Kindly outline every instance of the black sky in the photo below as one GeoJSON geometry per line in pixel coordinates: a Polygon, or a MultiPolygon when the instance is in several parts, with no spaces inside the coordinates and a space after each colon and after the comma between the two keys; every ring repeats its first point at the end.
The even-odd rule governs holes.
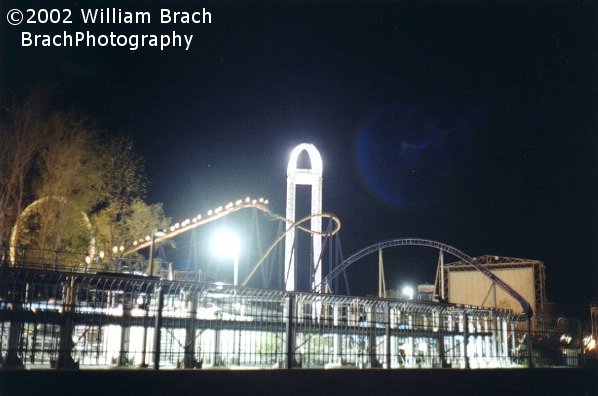
{"type": "MultiPolygon", "coordinates": [[[[2,102],[5,116],[11,99],[38,85],[54,87],[57,108],[92,114],[106,131],[130,131],[147,161],[150,202],[163,202],[168,215],[179,220],[245,195],[268,196],[276,213],[284,213],[286,166],[290,150],[300,142],[315,143],[324,158],[324,208],[343,220],[341,238],[345,255],[378,241],[405,236],[425,237],[448,243],[473,256],[486,254],[537,259],[546,263],[548,299],[569,306],[569,312],[586,312],[589,301],[598,299],[597,126],[597,2],[300,2],[103,1],[43,2],[3,1],[1,29],[2,102]],[[195,35],[190,50],[143,48],[133,52],[125,48],[22,48],[19,41],[22,30],[53,35],[63,31],[89,30],[95,33],[141,34],[182,33],[195,35]],[[6,11],[13,8],[60,8],[72,9],[117,7],[125,11],[150,11],[154,19],[150,25],[83,25],[76,14],[73,25],[7,25],[6,11]],[[184,11],[207,9],[212,15],[211,25],[161,25],[158,20],[160,7],[184,11]]],[[[408,249],[387,260],[390,281],[433,282],[435,258],[423,263],[419,249],[408,249]]],[[[363,291],[371,293],[376,289],[374,267],[352,270],[355,278],[371,280],[363,291]]]]}

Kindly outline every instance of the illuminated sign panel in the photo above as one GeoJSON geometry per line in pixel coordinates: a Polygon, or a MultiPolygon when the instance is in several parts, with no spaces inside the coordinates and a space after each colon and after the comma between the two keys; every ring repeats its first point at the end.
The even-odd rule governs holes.
{"type": "MultiPolygon", "coordinates": [[[[521,312],[521,306],[519,302],[499,287],[493,288],[491,280],[479,271],[473,269],[468,271],[449,271],[448,278],[449,302],[459,304],[471,305],[483,307],[494,307],[496,302],[496,308],[509,309],[515,312],[521,312]]],[[[503,281],[508,284],[529,302],[532,307],[536,306],[533,267],[527,268],[495,269],[490,271],[503,281]]]]}

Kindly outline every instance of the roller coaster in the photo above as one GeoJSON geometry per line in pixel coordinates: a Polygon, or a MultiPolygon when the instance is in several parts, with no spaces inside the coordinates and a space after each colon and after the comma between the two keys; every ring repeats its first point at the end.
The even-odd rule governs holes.
{"type": "MultiPolygon", "coordinates": [[[[14,264],[16,261],[16,243],[19,231],[19,224],[29,215],[35,212],[42,205],[48,202],[52,202],[53,201],[63,205],[69,204],[66,198],[58,196],[49,196],[37,199],[27,206],[19,215],[16,222],[11,231],[9,245],[9,256],[10,262],[14,264]]],[[[80,212],[83,221],[88,231],[88,235],[90,239],[89,250],[92,254],[96,249],[96,242],[92,232],[92,225],[89,218],[85,212],[80,212]]]]}
{"type": "MultiPolygon", "coordinates": [[[[129,255],[158,243],[165,241],[244,209],[256,209],[266,214],[270,219],[284,221],[287,225],[286,230],[278,235],[274,241],[265,251],[254,265],[246,279],[240,284],[245,287],[259,268],[277,246],[290,234],[294,234],[294,230],[298,229],[309,234],[328,238],[338,234],[341,228],[341,223],[338,217],[330,213],[320,213],[308,215],[296,222],[292,222],[284,217],[274,213],[268,208],[269,199],[247,197],[207,211],[205,217],[200,214],[193,218],[172,224],[168,229],[163,230],[160,234],[137,239],[125,249],[123,256],[129,255]],[[335,225],[322,232],[315,231],[305,227],[304,224],[314,218],[329,218],[335,225]]],[[[470,264],[517,301],[528,318],[533,317],[533,310],[530,304],[514,289],[495,275],[481,263],[458,249],[440,242],[421,238],[399,238],[376,243],[361,249],[337,265],[324,277],[320,283],[314,286],[312,291],[317,292],[323,288],[328,290],[332,281],[341,274],[350,266],[367,255],[389,248],[401,246],[418,246],[434,248],[452,255],[470,264]]],[[[14,262],[14,246],[11,245],[11,262],[14,262]]],[[[24,212],[21,217],[36,206],[32,204],[24,212]]],[[[16,225],[11,239],[16,239],[16,225]]],[[[319,256],[318,261],[320,264],[323,258],[319,256]]],[[[285,280],[290,274],[285,273],[285,280]]],[[[43,201],[36,201],[36,205],[43,201]]]]}
{"type": "Polygon", "coordinates": [[[149,247],[154,243],[159,243],[175,237],[196,228],[212,222],[216,220],[234,213],[240,210],[253,208],[261,211],[269,215],[274,216],[267,206],[270,200],[262,198],[257,199],[249,197],[244,199],[238,199],[233,203],[232,201],[223,206],[218,206],[217,208],[208,210],[205,218],[200,214],[190,219],[175,223],[168,228],[162,231],[162,235],[156,236],[155,234],[152,242],[152,236],[148,235],[144,238],[140,238],[132,242],[132,246],[127,247],[123,255],[125,256],[135,252],[149,247]]]}
{"type": "MultiPolygon", "coordinates": [[[[533,365],[532,318],[534,311],[528,301],[482,262],[447,244],[423,238],[395,238],[372,244],[344,259],[340,245],[341,221],[335,214],[322,212],[322,160],[314,145],[301,144],[293,150],[287,171],[287,211],[284,217],[271,211],[268,199],[248,197],[227,203],[144,236],[113,247],[110,258],[117,269],[136,252],[149,248],[149,264],[138,273],[93,272],[81,261],[82,255],[77,255],[71,268],[57,266],[59,252],[54,252],[53,270],[33,262],[23,253],[17,266],[16,247],[19,222],[41,204],[51,201],[68,204],[63,197],[41,198],[30,205],[21,214],[11,234],[9,266],[0,266],[0,352],[6,352],[2,365],[8,367],[44,365],[57,368],[77,368],[81,365],[126,367],[136,364],[146,368],[151,356],[155,367],[199,368],[204,364],[217,368],[228,365],[251,368],[321,368],[344,367],[374,368],[433,367],[507,367],[533,365]],[[250,238],[259,212],[280,225],[268,249],[262,250],[259,228],[256,233],[258,252],[250,250],[246,260],[254,263],[244,281],[233,285],[207,282],[189,271],[184,278],[153,276],[153,250],[161,243],[246,209],[253,209],[250,238]],[[401,246],[414,246],[430,248],[452,255],[481,273],[521,305],[522,312],[448,303],[441,294],[440,300],[424,301],[386,298],[382,262],[382,250],[401,246]],[[381,293],[376,297],[351,296],[346,273],[348,267],[376,251],[380,256],[379,280],[381,293]],[[309,292],[295,291],[297,240],[296,229],[312,235],[309,292]],[[311,185],[312,201],[310,214],[295,222],[296,185],[311,185]],[[272,268],[277,268],[286,290],[269,289],[272,268]],[[264,288],[253,289],[247,285],[262,266],[264,288]],[[333,287],[341,274],[345,276],[346,292],[343,296],[333,287]],[[299,158],[303,151],[308,152],[311,168],[298,168],[299,158]],[[322,278],[323,259],[328,248],[328,274],[322,278]],[[322,219],[328,219],[326,227],[322,228],[322,219]]],[[[90,242],[86,260],[98,252],[89,217],[82,214],[90,242]]],[[[576,323],[570,327],[582,335],[581,327],[576,323]]],[[[542,315],[536,315],[535,322],[540,323],[542,315]]]]}
{"type": "MultiPolygon", "coordinates": [[[[322,238],[329,239],[339,233],[341,226],[339,218],[333,214],[322,212],[322,193],[323,165],[321,155],[313,144],[301,143],[292,150],[287,169],[287,189],[286,216],[280,216],[269,210],[267,199],[247,197],[207,211],[205,218],[200,214],[192,218],[172,224],[168,229],[154,230],[152,234],[135,240],[126,249],[124,242],[120,247],[114,246],[112,252],[121,251],[123,257],[143,249],[150,247],[150,273],[153,269],[153,249],[155,245],[244,209],[255,209],[264,213],[272,219],[284,222],[285,226],[284,232],[279,230],[278,234],[274,241],[264,253],[259,252],[260,256],[242,285],[246,286],[261,265],[280,242],[285,241],[284,252],[284,282],[287,291],[294,291],[297,273],[295,251],[297,246],[295,235],[296,228],[312,235],[312,256],[310,266],[310,280],[312,292],[331,291],[331,281],[346,270],[349,266],[365,256],[377,251],[381,254],[383,249],[398,246],[416,246],[431,247],[450,254],[471,265],[512,297],[521,305],[523,312],[531,318],[533,311],[530,304],[521,295],[482,264],[454,247],[432,240],[417,238],[400,238],[377,243],[362,249],[345,260],[338,253],[341,244],[338,242],[336,266],[331,263],[327,276],[322,279],[322,238]],[[310,214],[295,222],[295,205],[297,185],[307,185],[311,187],[311,209],[310,214]],[[299,167],[299,157],[304,154],[308,156],[310,167],[306,168],[299,167]],[[322,221],[325,217],[330,220],[326,231],[322,231],[322,221]],[[303,225],[309,221],[309,229],[303,225]]],[[[12,231],[10,245],[10,261],[15,264],[15,244],[19,221],[30,211],[34,210],[36,206],[48,200],[56,200],[64,204],[68,202],[64,198],[48,197],[36,201],[24,210],[12,231]]],[[[95,238],[90,234],[90,253],[94,255],[95,245],[95,238]]],[[[382,267],[379,275],[381,290],[385,289],[382,267]]],[[[91,232],[91,225],[87,216],[83,214],[87,227],[91,232]]],[[[349,293],[347,281],[347,295],[349,293]]]]}
{"type": "MultiPolygon", "coordinates": [[[[167,367],[197,368],[204,364],[217,368],[226,365],[256,368],[334,367],[385,368],[420,367],[507,367],[532,365],[531,336],[533,309],[525,299],[478,260],[447,244],[423,238],[396,238],[369,245],[345,259],[340,255],[320,282],[311,284],[311,293],[266,289],[250,289],[248,283],[268,257],[297,229],[324,240],[324,247],[334,237],[338,238],[341,227],[341,220],[332,213],[314,213],[295,221],[271,212],[268,199],[247,197],[210,210],[134,241],[118,249],[124,257],[150,247],[150,254],[155,245],[246,209],[253,209],[280,223],[278,234],[268,248],[263,251],[240,286],[191,281],[176,281],[150,276],[126,276],[114,273],[84,273],[61,271],[47,271],[16,266],[0,269],[0,288],[5,296],[13,296],[11,302],[17,313],[0,309],[0,319],[11,331],[0,330],[6,351],[5,366],[38,365],[72,369],[84,365],[117,366],[144,365],[152,357],[154,368],[167,367]],[[331,293],[333,281],[359,260],[373,253],[400,246],[416,246],[436,249],[456,257],[479,271],[519,303],[523,312],[450,304],[445,301],[418,301],[350,296],[331,293]],[[315,218],[329,220],[325,231],[315,231],[304,224],[315,218]],[[29,352],[30,364],[21,359],[29,352]],[[22,300],[15,300],[16,296],[29,296],[22,300]]],[[[321,253],[315,261],[320,266],[324,257],[321,253]]]]}
{"type": "Polygon", "coordinates": [[[390,247],[403,246],[418,246],[435,248],[439,250],[450,254],[470,264],[505,291],[520,304],[524,313],[530,318],[533,316],[533,310],[530,304],[520,294],[494,274],[490,270],[475,259],[455,248],[446,244],[432,240],[416,238],[402,238],[398,239],[393,239],[373,244],[358,251],[346,259],[324,278],[319,286],[323,286],[330,283],[336,277],[344,271],[352,264],[364,257],[368,255],[390,247]]]}
{"type": "MultiPolygon", "coordinates": [[[[325,237],[335,236],[341,230],[341,223],[338,217],[330,213],[322,213],[306,216],[298,221],[292,223],[287,219],[270,211],[267,205],[269,201],[263,198],[255,199],[248,197],[216,208],[207,212],[207,218],[202,218],[200,214],[195,218],[172,225],[169,229],[164,231],[164,235],[155,239],[154,243],[161,242],[218,219],[232,214],[243,209],[254,208],[263,212],[273,219],[284,221],[288,224],[286,231],[280,234],[261,256],[255,264],[247,277],[241,284],[245,287],[258,269],[279,243],[283,241],[293,230],[297,229],[310,234],[325,237]],[[334,228],[323,232],[317,232],[304,227],[303,224],[315,217],[328,218],[334,223],[334,228]]],[[[376,243],[359,250],[333,268],[312,291],[316,292],[325,286],[329,286],[333,280],[345,271],[348,267],[368,255],[389,248],[401,246],[417,246],[434,248],[456,257],[470,264],[517,301],[521,306],[523,312],[530,319],[533,315],[533,310],[530,304],[515,290],[478,261],[454,247],[437,241],[419,238],[399,238],[376,243]]],[[[134,242],[134,246],[128,249],[125,254],[131,253],[150,246],[152,242],[151,235],[134,242]]],[[[289,276],[288,272],[285,277],[289,276]]]]}

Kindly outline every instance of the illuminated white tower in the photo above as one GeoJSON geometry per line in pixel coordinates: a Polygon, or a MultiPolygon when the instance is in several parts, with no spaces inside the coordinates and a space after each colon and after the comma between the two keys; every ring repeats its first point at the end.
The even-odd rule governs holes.
{"type": "MultiPolygon", "coordinates": [[[[313,144],[302,143],[294,148],[290,156],[287,171],[287,207],[286,205],[287,230],[295,221],[296,185],[311,185],[311,215],[320,214],[322,210],[322,184],[323,166],[320,154],[313,144]],[[311,169],[298,168],[297,164],[299,156],[303,151],[307,152],[311,165],[311,169]]],[[[314,278],[311,285],[313,290],[315,286],[320,284],[322,276],[322,265],[318,263],[320,258],[322,247],[322,238],[320,234],[322,230],[322,217],[312,217],[310,229],[315,233],[312,236],[313,256],[312,271],[314,278]]],[[[293,248],[295,237],[295,230],[291,229],[287,234],[285,241],[285,272],[284,277],[286,290],[290,291],[295,290],[296,286],[295,282],[296,278],[296,261],[293,248]]]]}

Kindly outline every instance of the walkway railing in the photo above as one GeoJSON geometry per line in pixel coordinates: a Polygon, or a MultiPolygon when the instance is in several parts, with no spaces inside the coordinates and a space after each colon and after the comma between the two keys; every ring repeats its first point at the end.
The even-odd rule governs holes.
{"type": "Polygon", "coordinates": [[[251,368],[327,368],[340,367],[397,369],[402,368],[473,368],[583,365],[583,340],[590,328],[588,323],[572,320],[535,320],[533,329],[527,328],[527,322],[507,311],[495,310],[430,302],[393,300],[242,288],[225,285],[163,280],[130,274],[91,274],[4,266],[0,270],[0,352],[4,367],[96,368],[101,367],[204,368],[208,367],[251,368]]]}
{"type": "MultiPolygon", "coordinates": [[[[110,253],[98,252],[93,254],[87,253],[79,253],[67,251],[33,248],[19,248],[15,250],[15,256],[11,259],[7,252],[0,251],[0,265],[23,268],[57,271],[63,271],[94,274],[100,271],[109,271],[119,273],[125,273],[142,274],[148,272],[149,264],[148,260],[137,257],[124,257],[120,255],[122,251],[115,254],[110,253]]],[[[170,263],[166,263],[158,258],[154,259],[156,271],[163,266],[165,274],[170,263]]]]}

